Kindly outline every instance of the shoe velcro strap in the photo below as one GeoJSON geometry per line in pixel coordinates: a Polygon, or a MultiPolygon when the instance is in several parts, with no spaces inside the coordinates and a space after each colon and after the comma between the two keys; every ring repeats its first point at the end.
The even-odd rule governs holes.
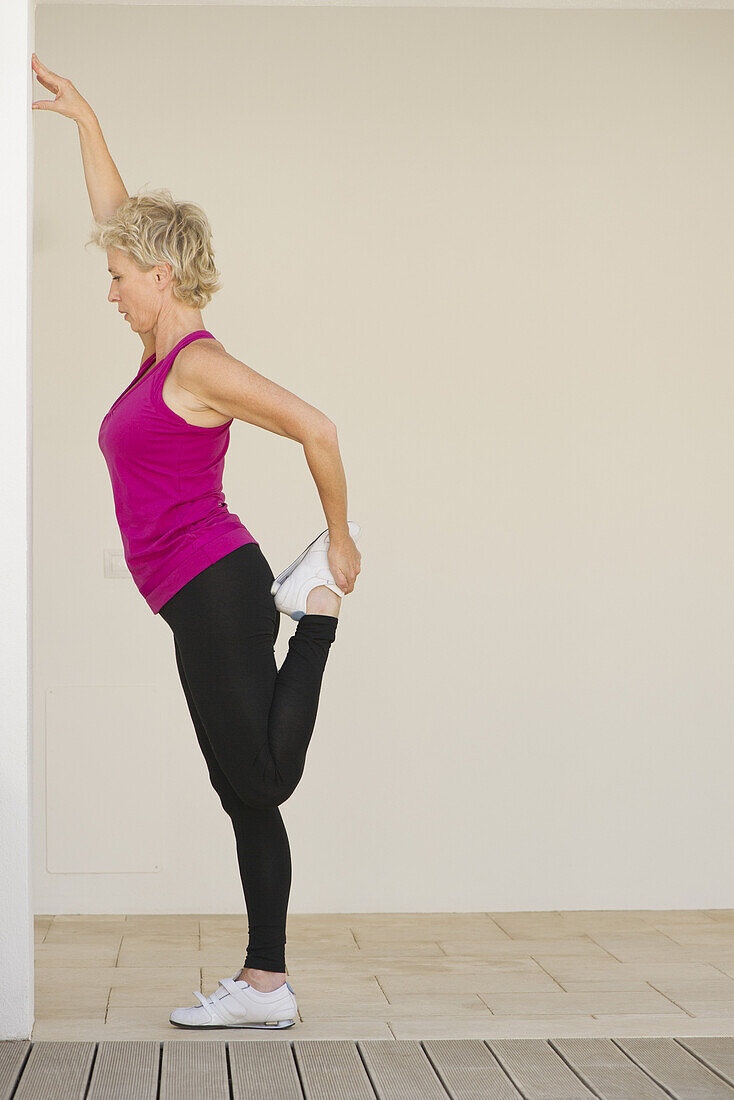
{"type": "Polygon", "coordinates": [[[201,1006],[208,1014],[210,1023],[218,1022],[229,1022],[223,1016],[220,1010],[217,1002],[204,997],[199,991],[194,991],[195,995],[200,1002],[201,1006]]]}
{"type": "Polygon", "coordinates": [[[253,999],[248,997],[249,989],[237,985],[234,979],[230,978],[226,978],[221,980],[220,984],[232,995],[232,1012],[239,1011],[249,1016],[253,1010],[253,999]]]}
{"type": "Polygon", "coordinates": [[[237,998],[244,992],[241,986],[238,986],[233,978],[225,978],[220,981],[220,984],[232,995],[237,998]]]}

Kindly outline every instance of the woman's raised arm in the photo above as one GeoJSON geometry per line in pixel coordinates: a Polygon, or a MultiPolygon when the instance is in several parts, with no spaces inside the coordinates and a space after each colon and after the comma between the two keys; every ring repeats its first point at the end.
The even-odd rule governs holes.
{"type": "Polygon", "coordinates": [[[77,122],[79,134],[85,179],[94,218],[99,222],[106,221],[129,196],[107,147],[98,119],[90,105],[80,94],[69,79],[54,73],[41,63],[34,52],[32,56],[32,67],[37,79],[43,86],[55,94],[55,100],[41,100],[33,102],[32,108],[52,111],[66,116],[77,122]]]}

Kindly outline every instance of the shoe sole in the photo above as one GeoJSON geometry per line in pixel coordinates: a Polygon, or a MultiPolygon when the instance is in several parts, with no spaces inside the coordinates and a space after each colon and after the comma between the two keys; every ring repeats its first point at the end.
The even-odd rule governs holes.
{"type": "Polygon", "coordinates": [[[187,1029],[202,1030],[227,1029],[236,1028],[251,1028],[272,1030],[277,1029],[282,1029],[294,1026],[296,1021],[292,1019],[271,1023],[251,1023],[224,1025],[204,1024],[197,1025],[180,1023],[169,1020],[171,1026],[187,1029]]]}
{"type": "Polygon", "coordinates": [[[284,581],[304,559],[307,554],[317,541],[322,538],[324,534],[328,533],[328,527],[308,545],[304,551],[300,554],[298,558],[275,578],[270,589],[271,594],[275,595],[284,581]]]}

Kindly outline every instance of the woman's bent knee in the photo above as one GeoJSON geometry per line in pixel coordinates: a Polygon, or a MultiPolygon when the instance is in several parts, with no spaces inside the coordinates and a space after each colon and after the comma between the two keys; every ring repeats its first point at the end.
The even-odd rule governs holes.
{"type": "Polygon", "coordinates": [[[243,804],[251,808],[265,809],[278,807],[290,798],[297,784],[289,783],[276,786],[262,787],[258,789],[249,789],[241,792],[240,797],[243,804]]]}

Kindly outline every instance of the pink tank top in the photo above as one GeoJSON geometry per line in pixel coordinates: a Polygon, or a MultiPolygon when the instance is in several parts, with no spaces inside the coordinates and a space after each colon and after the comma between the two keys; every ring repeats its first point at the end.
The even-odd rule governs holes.
{"type": "Polygon", "coordinates": [[[167,406],[161,397],[164,381],[178,352],[194,339],[215,338],[207,330],[200,330],[187,334],[139,381],[156,356],[145,359],[137,375],[108,411],[100,427],[98,441],[111,477],[115,511],[122,538],[125,559],[135,583],[154,613],[192,578],[236,548],[257,540],[227,507],[222,488],[222,475],[232,419],[221,425],[210,427],[191,425],[167,406]]]}

